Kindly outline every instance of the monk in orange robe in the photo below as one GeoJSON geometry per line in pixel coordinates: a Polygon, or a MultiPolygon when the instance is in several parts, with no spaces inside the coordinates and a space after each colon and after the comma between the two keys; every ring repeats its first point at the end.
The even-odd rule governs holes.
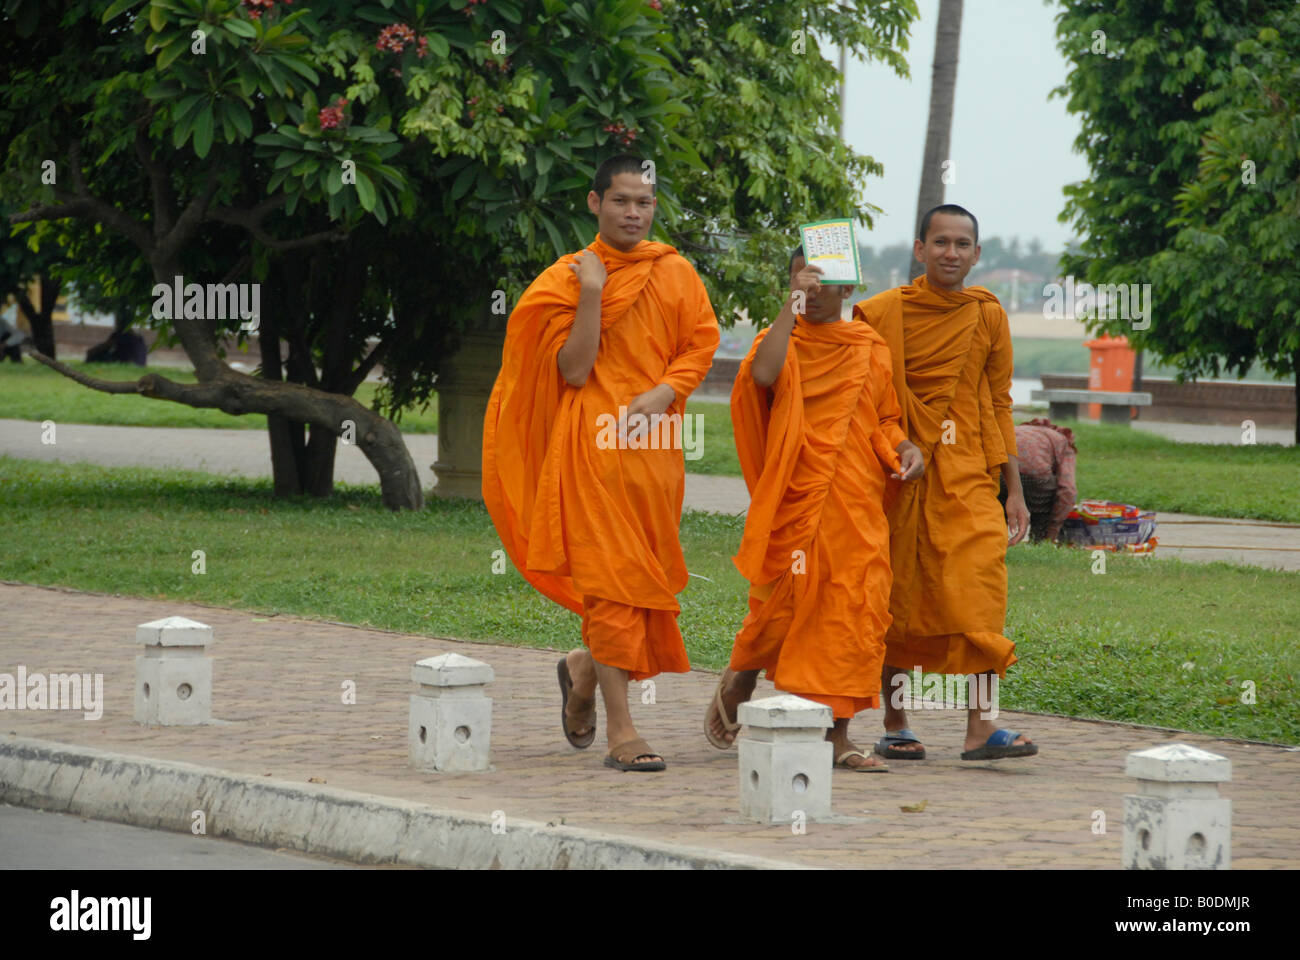
{"type": "Polygon", "coordinates": [[[909,668],[938,673],[971,675],[964,760],[1033,756],[1039,748],[1026,737],[996,727],[996,681],[1016,659],[1013,642],[1003,635],[1007,597],[1006,550],[1028,532],[1029,516],[1022,493],[1011,409],[1012,346],[1006,313],[989,289],[962,285],[979,256],[978,225],[972,213],[957,205],[943,205],[926,213],[913,252],[927,272],[908,285],[886,291],[856,305],[853,315],[880,333],[890,348],[903,428],[925,456],[925,479],[902,489],[889,510],[893,575],[892,622],[886,640],[884,736],[874,751],[893,759],[924,759],[924,747],[907,726],[903,690],[909,668]],[[1005,516],[999,501],[999,470],[1008,490],[1005,516]]]}
{"type": "Polygon", "coordinates": [[[598,238],[583,251],[563,256],[531,284],[509,318],[501,367],[484,419],[483,497],[508,555],[524,577],[544,595],[581,616],[583,645],[558,662],[564,735],[574,747],[585,748],[596,739],[596,685],[604,697],[610,750],[605,765],[632,771],[665,770],[666,764],[638,734],[628,708],[628,683],[664,672],[686,672],[690,668],[678,622],[677,596],[689,578],[678,538],[685,479],[683,446],[690,443],[685,400],[705,377],[721,335],[704,286],[692,266],[667,244],[646,241],[657,203],[652,173],[642,159],[624,154],[601,164],[587,202],[598,223],[598,238]]]}
{"type": "Polygon", "coordinates": [[[878,707],[891,582],[888,527],[884,506],[888,478],[911,480],[922,472],[921,454],[901,430],[888,347],[868,326],[841,320],[842,305],[853,287],[819,283],[820,267],[806,265],[802,247],[791,256],[791,295],[772,326],[759,333],[735,380],[731,403],[736,445],[751,498],[741,545],[734,562],[750,582],[749,609],[706,717],[705,730],[710,743],[725,750],[736,739],[736,707],[752,695],[759,670],[765,669],[778,689],[830,706],[835,723],[829,734],[836,766],[863,772],[887,772],[887,764],[859,750],[848,737],[849,721],[861,710],[878,707]]]}

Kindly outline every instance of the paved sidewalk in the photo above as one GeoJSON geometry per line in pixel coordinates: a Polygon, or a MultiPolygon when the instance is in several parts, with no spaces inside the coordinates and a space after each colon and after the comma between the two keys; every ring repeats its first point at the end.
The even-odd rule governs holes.
{"type": "MultiPolygon", "coordinates": [[[[41,444],[39,423],[19,420],[0,420],[0,453],[30,459],[72,462],[86,461],[112,466],[142,466],[191,469],[250,477],[270,476],[270,451],[264,431],[199,428],[152,428],[59,424],[56,445],[41,444]]],[[[1207,562],[1216,560],[1300,572],[1300,525],[1158,513],[1160,545],[1155,556],[1207,562]]],[[[747,511],[749,499],[743,478],[687,474],[684,508],[737,515],[747,511]]],[[[377,484],[376,472],[356,445],[338,445],[334,477],[338,483],[377,484]]],[[[437,457],[437,436],[425,434],[403,435],[427,491],[437,484],[431,467],[437,457]]]]}
{"type": "MultiPolygon", "coordinates": [[[[28,737],[308,784],[314,777],[328,786],[489,816],[499,809],[512,818],[812,866],[876,868],[1119,867],[1123,795],[1134,788],[1122,769],[1128,752],[1171,741],[1190,743],[1230,757],[1234,776],[1223,792],[1233,800],[1233,867],[1300,868],[1300,751],[1127,726],[1039,716],[1004,714],[1004,722],[1039,741],[1044,752],[1029,760],[966,764],[959,761],[964,717],[956,711],[915,712],[912,725],[927,744],[931,760],[893,763],[889,775],[834,773],[833,807],[839,822],[809,824],[806,833],[738,821],[737,755],[709,747],[700,729],[716,676],[696,672],[657,678],[654,704],[644,704],[635,684],[631,708],[643,734],[670,762],[666,774],[621,774],[601,766],[603,735],[589,751],[574,751],[561,738],[554,652],[434,639],[185,603],[145,600],[1,583],[0,672],[87,672],[104,674],[104,716],[91,722],[72,710],[0,713],[0,738],[28,737]],[[482,659],[494,667],[493,771],[471,774],[423,774],[407,769],[406,732],[411,665],[418,659],[452,650],[482,659]],[[214,711],[223,724],[185,728],[144,728],[131,721],[136,625],[174,614],[208,623],[215,629],[214,711]],[[356,705],[343,705],[339,692],[346,680],[356,681],[356,705]],[[1095,810],[1105,811],[1108,833],[1091,832],[1095,810]],[[900,810],[925,801],[922,813],[900,810]]],[[[868,712],[855,721],[855,735],[864,746],[878,735],[879,712],[868,712]]]]}

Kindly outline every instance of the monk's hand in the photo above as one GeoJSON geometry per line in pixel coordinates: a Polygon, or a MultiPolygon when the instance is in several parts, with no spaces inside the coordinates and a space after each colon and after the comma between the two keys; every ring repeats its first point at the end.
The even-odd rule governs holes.
{"type": "Polygon", "coordinates": [[[1022,540],[1028,534],[1030,523],[1030,516],[1022,492],[1013,492],[1008,494],[1005,508],[1009,534],[1008,546],[1014,545],[1022,540]]]}
{"type": "Polygon", "coordinates": [[[651,426],[651,418],[664,413],[677,397],[673,388],[665,384],[660,384],[637,396],[627,404],[625,419],[619,423],[620,436],[624,439],[638,439],[643,435],[647,434],[651,426]]]}
{"type": "Polygon", "coordinates": [[[816,297],[821,289],[821,282],[820,278],[824,271],[815,265],[807,265],[797,273],[792,281],[790,293],[792,298],[799,299],[798,295],[802,292],[805,310],[796,310],[796,315],[803,315],[806,311],[806,301],[816,297]]]}
{"type": "Polygon", "coordinates": [[[908,440],[903,440],[896,448],[900,461],[902,472],[891,474],[891,478],[906,481],[918,478],[924,473],[924,461],[920,450],[915,444],[908,440]]]}
{"type": "Polygon", "coordinates": [[[582,250],[577,256],[574,262],[569,264],[570,268],[578,278],[583,289],[598,292],[603,290],[607,277],[606,269],[600,258],[593,250],[582,250]]]}

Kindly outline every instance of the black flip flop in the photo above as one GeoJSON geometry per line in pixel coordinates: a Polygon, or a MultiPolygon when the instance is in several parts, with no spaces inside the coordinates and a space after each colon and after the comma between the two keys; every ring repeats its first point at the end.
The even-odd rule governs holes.
{"type": "Polygon", "coordinates": [[[1033,756],[1038,754],[1038,747],[1036,743],[1018,744],[1013,743],[1021,734],[1006,728],[996,730],[987,740],[985,744],[973,750],[965,751],[961,754],[961,760],[990,760],[1033,756]]]}
{"type": "Polygon", "coordinates": [[[556,668],[562,695],[562,729],[567,740],[575,748],[584,749],[590,746],[596,737],[595,699],[592,700],[591,715],[591,728],[589,732],[581,737],[573,735],[568,726],[567,702],[573,687],[573,683],[567,667],[567,658],[561,658],[556,668]]]}
{"type": "Polygon", "coordinates": [[[925,748],[909,750],[899,748],[898,744],[921,742],[910,729],[905,728],[892,733],[888,733],[874,745],[873,752],[887,759],[894,760],[925,760],[925,748]]]}

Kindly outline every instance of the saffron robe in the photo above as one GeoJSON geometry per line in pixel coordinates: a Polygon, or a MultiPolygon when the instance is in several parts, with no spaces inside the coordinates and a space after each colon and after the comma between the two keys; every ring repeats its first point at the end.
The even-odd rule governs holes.
{"type": "Polygon", "coordinates": [[[720,332],[704,286],[693,267],[669,245],[644,241],[627,253],[614,249],[598,237],[588,248],[600,257],[608,274],[602,293],[599,348],[590,375],[582,388],[567,384],[556,362],[575,320],[581,284],[570,267],[578,254],[564,255],[530,284],[509,318],[500,371],[485,413],[483,452],[483,497],[506,552],[524,577],[545,596],[583,617],[583,638],[597,662],[626,670],[638,681],[663,671],[687,672],[689,664],[676,618],[680,610],[676,598],[688,576],[678,537],[685,473],[681,436],[686,399],[707,374],[720,332]],[[656,443],[657,449],[635,449],[636,439],[620,442],[610,424],[636,396],[662,383],[674,388],[675,398],[661,424],[677,443],[656,443]]]}
{"type": "Polygon", "coordinates": [[[797,318],[780,376],[769,389],[757,386],[752,377],[753,357],[768,331],[761,331],[741,367],[732,391],[732,418],[739,459],[752,499],[735,565],[750,582],[749,612],[735,638],[730,665],[733,670],[765,669],[776,688],[828,705],[838,719],[878,705],[891,582],[888,523],[884,503],[889,472],[902,472],[895,449],[904,439],[887,346],[868,326],[847,321],[816,323],[797,318]]]}
{"type": "Polygon", "coordinates": [[[894,582],[891,600],[892,624],[886,638],[888,665],[951,674],[968,674],[994,670],[1000,677],[1015,660],[1014,643],[1003,635],[1007,593],[1006,567],[1007,525],[999,500],[998,470],[1016,451],[1010,391],[1013,363],[1008,317],[993,293],[978,285],[954,292],[932,288],[924,275],[908,285],[886,291],[856,305],[853,314],[881,334],[889,346],[905,432],[921,450],[927,467],[919,483],[904,485],[889,511],[894,582]]]}

